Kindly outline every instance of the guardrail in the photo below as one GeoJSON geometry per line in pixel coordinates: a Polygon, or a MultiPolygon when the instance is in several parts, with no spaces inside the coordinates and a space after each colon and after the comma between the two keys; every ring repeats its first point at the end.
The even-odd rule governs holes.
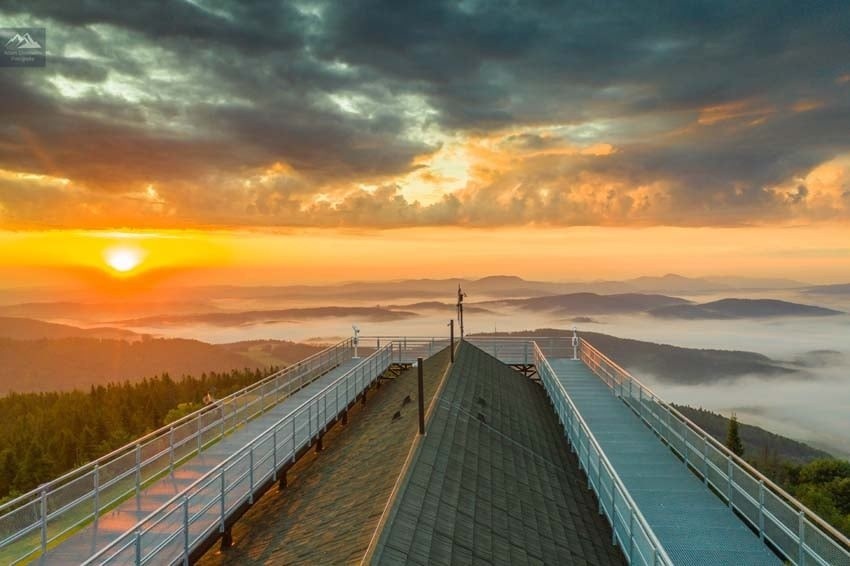
{"type": "Polygon", "coordinates": [[[44,553],[51,543],[98,517],[125,499],[138,493],[146,483],[172,470],[174,466],[258,415],[352,356],[353,342],[347,339],[217,401],[214,410],[205,407],[140,438],[133,442],[10,501],[0,506],[0,551],[14,564],[44,553]]]}
{"type": "Polygon", "coordinates": [[[585,471],[590,485],[597,497],[602,511],[612,526],[614,542],[619,544],[629,564],[673,566],[672,562],[608,459],[602,450],[589,427],[582,417],[563,385],[557,378],[548,361],[538,345],[533,344],[533,358],[537,371],[553,405],[572,447],[577,454],[580,465],[585,471]]]}
{"type": "Polygon", "coordinates": [[[418,337],[396,336],[360,336],[358,346],[365,352],[370,352],[391,342],[394,344],[393,363],[406,364],[415,362],[418,357],[427,358],[435,354],[449,345],[449,339],[442,337],[418,337]]]}
{"type": "Polygon", "coordinates": [[[574,352],[569,337],[560,336],[498,336],[475,335],[467,336],[465,340],[497,358],[504,363],[511,364],[533,364],[533,350],[535,345],[549,358],[572,358],[574,352]]]}
{"type": "Polygon", "coordinates": [[[315,438],[354,401],[361,392],[377,379],[392,361],[393,344],[389,343],[375,352],[258,435],[253,440],[146,517],[82,564],[126,563],[139,565],[148,563],[167,564],[182,562],[188,564],[191,553],[215,531],[224,532],[230,515],[244,503],[253,503],[253,496],[271,481],[275,481],[280,468],[289,461],[293,461],[300,450],[315,438]]]}
{"type": "Polygon", "coordinates": [[[741,458],[736,455],[669,404],[662,400],[651,390],[585,340],[580,339],[580,359],[622,399],[683,461],[700,478],[752,528],[790,562],[797,565],[817,564],[823,566],[850,566],[850,540],[741,458]]]}

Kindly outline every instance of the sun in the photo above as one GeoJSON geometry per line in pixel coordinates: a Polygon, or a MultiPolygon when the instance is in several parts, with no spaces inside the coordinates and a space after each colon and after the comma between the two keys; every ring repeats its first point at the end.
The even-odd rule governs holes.
{"type": "Polygon", "coordinates": [[[144,254],[140,249],[123,245],[120,245],[109,248],[104,252],[104,256],[106,264],[115,271],[122,274],[128,274],[141,264],[144,258],[144,254]]]}

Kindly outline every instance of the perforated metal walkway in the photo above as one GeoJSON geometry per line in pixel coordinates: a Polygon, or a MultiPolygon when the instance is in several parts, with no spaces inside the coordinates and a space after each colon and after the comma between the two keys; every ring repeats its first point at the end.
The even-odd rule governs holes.
{"type": "Polygon", "coordinates": [[[692,566],[745,566],[778,565],[782,562],[693,474],[675,456],[635,414],[582,362],[564,359],[549,359],[551,366],[633,498],[674,563],[692,566]]]}
{"type": "MultiPolygon", "coordinates": [[[[140,492],[139,496],[127,500],[38,559],[36,564],[80,564],[124,533],[139,521],[228,458],[233,453],[246,445],[259,434],[315,394],[357,365],[361,359],[350,359],[298,391],[262,415],[248,422],[244,426],[189,460],[169,474],[140,492]]],[[[217,522],[217,517],[214,510],[192,527],[199,530],[217,522]]],[[[178,529],[179,525],[168,524],[162,530],[162,540],[178,529]]],[[[205,505],[202,501],[195,502],[189,512],[195,513],[205,505]]],[[[299,429],[307,426],[307,414],[295,425],[299,429]]],[[[240,474],[239,469],[234,469],[234,474],[240,474]]]]}

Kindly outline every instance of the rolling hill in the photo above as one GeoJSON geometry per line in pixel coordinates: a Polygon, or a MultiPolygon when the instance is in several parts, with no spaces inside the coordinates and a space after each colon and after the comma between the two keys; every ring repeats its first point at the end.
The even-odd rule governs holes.
{"type": "Polygon", "coordinates": [[[761,318],[795,316],[799,317],[812,316],[830,316],[844,314],[840,311],[820,307],[770,299],[735,299],[731,298],[700,304],[688,304],[670,305],[654,308],[649,311],[651,315],[662,318],[695,319],[725,319],[748,318],[761,318]]]}
{"type": "Polygon", "coordinates": [[[120,328],[105,327],[91,328],[81,328],[73,326],[53,323],[32,319],[16,317],[0,317],[0,338],[11,338],[23,340],[67,338],[94,338],[131,340],[141,340],[144,335],[120,328]]]}
{"type": "MultiPolygon", "coordinates": [[[[803,443],[778,435],[759,427],[739,422],[739,431],[745,450],[745,457],[748,459],[766,456],[777,457],[795,464],[804,464],[820,458],[829,458],[833,455],[803,443]]],[[[674,405],[679,411],[721,443],[725,443],[729,419],[723,416],[703,409],[686,406],[674,405]]]]}
{"type": "Polygon", "coordinates": [[[630,293],[605,295],[593,293],[574,293],[568,294],[484,302],[479,304],[515,307],[537,312],[545,311],[567,315],[608,314],[643,312],[657,308],[669,306],[688,305],[689,301],[679,298],[662,295],[630,293]]]}
{"type": "MultiPolygon", "coordinates": [[[[792,369],[778,361],[754,352],[726,350],[684,348],[670,345],[620,338],[596,332],[582,332],[581,336],[603,352],[615,359],[619,364],[639,377],[643,374],[649,374],[661,381],[678,384],[705,384],[733,380],[739,377],[756,374],[771,377],[779,377],[796,373],[797,369],[792,369]]],[[[539,329],[532,331],[501,333],[495,335],[532,336],[562,336],[568,341],[572,331],[556,329],[539,329]]]]}

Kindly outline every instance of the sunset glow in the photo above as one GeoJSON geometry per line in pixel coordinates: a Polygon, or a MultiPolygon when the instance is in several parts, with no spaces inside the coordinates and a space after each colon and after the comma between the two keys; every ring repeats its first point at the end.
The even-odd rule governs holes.
{"type": "Polygon", "coordinates": [[[225,2],[214,10],[186,3],[179,21],[201,23],[159,29],[142,10],[137,17],[104,7],[74,16],[59,8],[21,4],[0,9],[9,22],[48,21],[54,59],[43,68],[0,73],[8,134],[0,148],[0,271],[7,287],[111,275],[112,285],[174,280],[273,283],[505,273],[562,279],[591,279],[664,273],[799,276],[801,268],[813,282],[846,279],[850,218],[850,84],[846,60],[834,47],[847,42],[817,22],[842,21],[847,8],[832,3],[805,10],[737,7],[694,16],[685,6],[652,17],[634,6],[611,12],[593,3],[576,12],[565,6],[452,4],[372,6],[283,3],[272,11],[280,16],[281,29],[268,25],[270,13],[225,2]],[[782,26],[769,30],[752,23],[778,18],[782,26]],[[448,29],[468,39],[458,44],[448,29]]]}
{"type": "Polygon", "coordinates": [[[127,273],[139,266],[143,259],[141,251],[137,249],[123,246],[116,246],[105,251],[105,262],[114,270],[121,273],[127,273]]]}

